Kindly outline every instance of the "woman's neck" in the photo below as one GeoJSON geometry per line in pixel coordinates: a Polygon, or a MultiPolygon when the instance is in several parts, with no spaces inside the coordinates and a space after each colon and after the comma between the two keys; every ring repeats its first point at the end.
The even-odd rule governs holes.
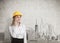
{"type": "Polygon", "coordinates": [[[14,26],[20,26],[21,22],[17,23],[14,23],[13,27],[14,26]]]}

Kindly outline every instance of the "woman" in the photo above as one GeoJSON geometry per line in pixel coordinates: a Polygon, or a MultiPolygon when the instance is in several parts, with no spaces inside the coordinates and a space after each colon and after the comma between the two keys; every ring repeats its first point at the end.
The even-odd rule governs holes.
{"type": "Polygon", "coordinates": [[[22,13],[18,11],[17,11],[13,13],[13,20],[11,26],[9,26],[9,30],[11,37],[12,38],[11,43],[27,43],[26,33],[26,29],[25,25],[22,25],[21,22],[22,13]]]}

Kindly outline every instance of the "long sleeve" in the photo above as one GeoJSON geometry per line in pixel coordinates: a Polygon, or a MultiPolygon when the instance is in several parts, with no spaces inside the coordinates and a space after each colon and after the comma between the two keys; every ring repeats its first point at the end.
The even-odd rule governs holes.
{"type": "Polygon", "coordinates": [[[27,43],[27,38],[26,31],[26,27],[23,29],[25,30],[24,35],[24,43],[27,43]]]}
{"type": "Polygon", "coordinates": [[[11,26],[9,26],[9,30],[11,37],[13,33],[13,32],[11,28],[11,26]]]}

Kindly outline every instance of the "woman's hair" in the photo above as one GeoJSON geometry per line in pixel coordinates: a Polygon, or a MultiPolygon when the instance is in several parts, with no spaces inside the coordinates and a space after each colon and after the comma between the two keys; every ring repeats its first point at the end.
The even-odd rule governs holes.
{"type": "Polygon", "coordinates": [[[13,26],[15,21],[15,17],[17,16],[14,16],[12,22],[11,26],[13,26]]]}
{"type": "MultiPolygon", "coordinates": [[[[15,21],[15,17],[17,16],[14,16],[12,22],[11,26],[13,26],[15,21]]],[[[20,26],[20,21],[19,24],[20,26]]],[[[21,16],[20,15],[20,17],[21,17],[21,16]]]]}

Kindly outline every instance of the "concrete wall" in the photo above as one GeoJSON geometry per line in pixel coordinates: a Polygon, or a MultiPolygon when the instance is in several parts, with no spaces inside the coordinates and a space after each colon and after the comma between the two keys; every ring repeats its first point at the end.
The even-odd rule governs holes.
{"type": "MultiPolygon", "coordinates": [[[[34,26],[36,21],[35,21],[37,17],[37,19],[39,27],[40,30],[41,18],[42,18],[44,23],[50,24],[53,25],[55,33],[58,34],[60,34],[60,1],[58,0],[0,0],[0,32],[4,32],[7,33],[8,25],[9,21],[12,19],[12,15],[14,11],[21,11],[23,13],[22,22],[22,23],[26,24],[27,27],[30,27],[34,29],[34,26]]],[[[6,36],[7,38],[7,35],[6,36]]]]}

